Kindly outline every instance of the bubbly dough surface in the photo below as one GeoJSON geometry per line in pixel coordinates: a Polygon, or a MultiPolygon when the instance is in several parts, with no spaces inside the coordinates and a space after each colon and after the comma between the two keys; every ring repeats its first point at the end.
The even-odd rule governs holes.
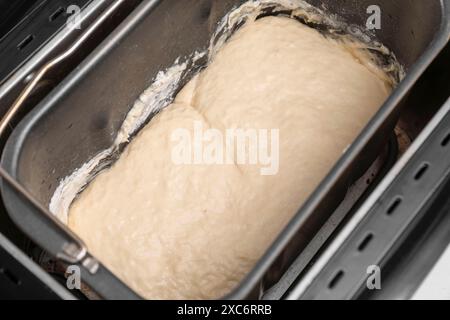
{"type": "Polygon", "coordinates": [[[91,253],[102,261],[108,268],[145,298],[156,299],[191,299],[218,298],[230,292],[251,269],[272,242],[386,99],[390,91],[385,82],[360,63],[343,45],[292,19],[280,17],[267,17],[245,25],[232,36],[207,68],[191,81],[179,94],[173,103],[156,116],[128,146],[118,161],[91,183],[70,208],[69,225],[86,243],[91,253]],[[280,148],[279,173],[272,176],[262,176],[257,165],[176,165],[171,160],[171,133],[180,127],[192,130],[194,121],[201,121],[204,128],[244,128],[279,129],[280,148]]]}

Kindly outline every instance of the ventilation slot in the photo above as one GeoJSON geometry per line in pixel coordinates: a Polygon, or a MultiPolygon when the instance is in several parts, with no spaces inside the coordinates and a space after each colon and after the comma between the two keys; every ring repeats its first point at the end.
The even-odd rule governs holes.
{"type": "Polygon", "coordinates": [[[340,281],[343,277],[344,275],[344,271],[340,270],[332,279],[329,283],[328,286],[329,289],[332,289],[336,287],[336,286],[340,281]]]}
{"type": "Polygon", "coordinates": [[[62,7],[59,7],[58,9],[49,16],[49,20],[52,22],[59,18],[65,11],[66,10],[62,7]]]}
{"type": "Polygon", "coordinates": [[[358,251],[360,252],[364,251],[372,240],[373,240],[374,236],[371,232],[370,234],[368,234],[360,244],[358,247],[358,251]]]}
{"type": "Polygon", "coordinates": [[[14,284],[18,286],[21,285],[21,282],[18,277],[15,276],[12,272],[7,269],[0,268],[0,275],[3,275],[8,279],[14,284]]]}
{"type": "Polygon", "coordinates": [[[399,206],[401,204],[402,200],[403,199],[399,197],[395,199],[395,200],[390,206],[387,211],[388,216],[389,215],[392,215],[399,206]]]}
{"type": "Polygon", "coordinates": [[[34,40],[34,36],[32,35],[28,35],[23,41],[19,43],[17,47],[19,49],[17,50],[22,50],[27,46],[34,40]]]}
{"type": "Polygon", "coordinates": [[[445,146],[449,145],[450,141],[450,133],[446,134],[448,135],[442,140],[441,146],[443,147],[447,147],[445,146]]]}
{"type": "Polygon", "coordinates": [[[422,166],[417,172],[414,177],[415,180],[417,181],[421,179],[424,175],[428,169],[429,167],[429,165],[427,164],[423,164],[422,166]]]}

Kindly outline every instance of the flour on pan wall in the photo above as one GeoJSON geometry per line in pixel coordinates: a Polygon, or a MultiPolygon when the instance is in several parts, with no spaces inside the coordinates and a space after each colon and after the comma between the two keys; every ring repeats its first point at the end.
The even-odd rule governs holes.
{"type": "Polygon", "coordinates": [[[104,169],[111,164],[112,160],[108,161],[114,154],[118,153],[121,146],[128,143],[131,137],[145,125],[150,117],[170,104],[181,85],[182,81],[189,71],[190,66],[207,55],[209,61],[213,60],[215,55],[225,43],[232,34],[236,27],[248,21],[255,20],[269,8],[272,12],[283,11],[291,11],[290,16],[300,18],[307,22],[312,22],[327,26],[328,31],[331,35],[336,32],[356,58],[361,57],[360,61],[370,61],[370,59],[362,59],[362,55],[367,55],[366,49],[374,50],[386,57],[391,57],[391,63],[382,66],[382,71],[376,61],[367,67],[381,76],[385,76],[384,71],[393,77],[387,81],[393,84],[401,79],[404,74],[402,67],[397,63],[395,57],[381,44],[373,40],[373,34],[356,26],[346,24],[338,16],[326,14],[321,10],[301,0],[256,0],[246,2],[226,15],[219,23],[211,39],[207,50],[200,52],[196,51],[188,57],[178,58],[171,67],[159,72],[148,89],[145,90],[133,105],[120,129],[112,146],[102,151],[60,182],[50,202],[49,209],[59,220],[67,225],[69,207],[80,192],[104,169]],[[349,36],[341,36],[342,31],[349,36]]]}

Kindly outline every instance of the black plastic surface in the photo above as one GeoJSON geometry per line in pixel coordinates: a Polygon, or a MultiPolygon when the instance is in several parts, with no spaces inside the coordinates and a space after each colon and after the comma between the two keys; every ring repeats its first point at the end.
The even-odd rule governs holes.
{"type": "MultiPolygon", "coordinates": [[[[446,203],[449,198],[445,193],[448,189],[450,180],[450,99],[443,108],[446,112],[439,124],[403,168],[392,183],[387,187],[370,210],[320,271],[299,299],[353,299],[361,297],[366,298],[372,295],[381,297],[383,293],[383,287],[380,292],[367,290],[366,282],[368,277],[367,268],[373,265],[378,266],[382,271],[391,268],[393,263],[401,257],[406,258],[408,251],[405,245],[418,245],[416,230],[426,230],[426,219],[439,212],[439,206],[443,207],[443,216],[448,214],[446,203]],[[439,201],[440,197],[444,197],[444,205],[439,201]],[[415,237],[417,241],[409,243],[415,237]]],[[[411,294],[411,289],[425,276],[422,272],[421,277],[416,275],[413,282],[408,286],[398,283],[397,298],[410,298],[406,293],[411,294]]],[[[442,236],[448,239],[448,230],[442,236]]],[[[422,253],[430,258],[431,252],[422,253]]],[[[434,250],[442,250],[442,244],[434,250]]],[[[403,273],[408,270],[406,265],[403,273]]]]}
{"type": "Polygon", "coordinates": [[[14,5],[9,5],[10,9],[5,6],[3,13],[6,14],[10,10],[16,10],[23,9],[22,7],[28,7],[28,11],[22,18],[7,34],[0,38],[0,85],[12,73],[24,63],[28,59],[60,29],[66,23],[69,16],[66,10],[69,5],[76,5],[81,9],[92,0],[42,0],[40,1],[29,1],[28,5],[22,2],[21,6],[19,2],[14,5]]]}
{"type": "Polygon", "coordinates": [[[387,262],[382,272],[382,290],[367,290],[360,295],[357,299],[387,300],[385,299],[408,299],[412,298],[425,278],[433,268],[438,260],[450,244],[450,180],[448,180],[434,196],[435,198],[428,208],[423,208],[426,212],[423,218],[397,250],[387,262]]]}
{"type": "Polygon", "coordinates": [[[7,0],[0,0],[0,39],[18,24],[33,8],[36,4],[44,0],[17,0],[13,1],[7,0]]]}
{"type": "Polygon", "coordinates": [[[48,274],[32,261],[21,251],[0,233],[0,299],[36,299],[40,300],[55,299],[72,299],[74,298],[70,292],[60,284],[53,279],[48,274]]]}
{"type": "MultiPolygon", "coordinates": [[[[90,13],[90,17],[82,25],[80,30],[75,30],[66,36],[60,45],[56,46],[42,52],[41,47],[49,42],[59,31],[68,18],[65,9],[68,5],[76,4],[82,8],[91,1],[52,1],[43,0],[39,1],[13,2],[9,1],[0,4],[5,10],[0,13],[9,16],[1,25],[4,32],[10,31],[0,42],[0,68],[5,67],[16,70],[29,59],[33,56],[36,50],[40,50],[40,60],[35,62],[37,67],[45,63],[70,45],[79,33],[83,32],[89,24],[97,18],[113,1],[106,1],[90,13]],[[39,37],[33,39],[33,50],[18,55],[13,45],[19,39],[26,37],[29,32],[39,33],[39,37]],[[17,12],[29,8],[26,12],[17,12]],[[50,18],[48,12],[52,13],[50,18]]],[[[61,296],[60,291],[68,291],[63,288],[48,275],[27,256],[29,247],[34,246],[10,220],[2,203],[0,203],[0,236],[5,236],[4,241],[0,241],[0,269],[6,269],[4,278],[0,274],[0,297],[12,299],[21,298],[31,298],[36,299],[57,298],[61,296]],[[12,285],[9,277],[19,279],[20,285],[12,285]]],[[[87,42],[79,49],[83,50],[59,67],[57,71],[48,75],[45,82],[54,84],[59,81],[83,59],[112,30],[119,24],[130,11],[136,7],[140,0],[127,0],[101,27],[93,36],[91,40],[87,42]]],[[[0,97],[0,114],[4,113],[19,92],[13,88],[8,94],[0,97]]],[[[40,85],[39,95],[35,93],[28,103],[30,108],[47,91],[40,85]]],[[[20,90],[20,79],[18,79],[18,89],[20,90]]],[[[2,78],[0,84],[8,79],[2,78]]],[[[0,142],[2,149],[4,141],[0,142]]],[[[127,296],[134,296],[130,292],[127,296]]],[[[2,74],[7,77],[10,74],[2,74]]]]}

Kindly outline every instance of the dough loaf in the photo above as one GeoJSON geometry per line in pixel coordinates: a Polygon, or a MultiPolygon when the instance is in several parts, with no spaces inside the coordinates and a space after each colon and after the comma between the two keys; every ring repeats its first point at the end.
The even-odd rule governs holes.
{"type": "Polygon", "coordinates": [[[179,93],[174,102],[157,115],[131,142],[115,164],[95,178],[70,207],[69,225],[86,243],[91,253],[127,284],[147,299],[199,299],[218,298],[230,292],[251,269],[272,242],[386,99],[391,89],[381,77],[362,64],[342,42],[326,38],[317,31],[287,17],[267,17],[247,24],[237,31],[218,53],[212,62],[179,93]],[[192,132],[194,121],[200,121],[204,128],[216,128],[223,131],[229,128],[279,129],[279,172],[275,175],[262,176],[258,165],[176,165],[171,160],[172,142],[171,135],[175,129],[184,128],[192,132]]]}

